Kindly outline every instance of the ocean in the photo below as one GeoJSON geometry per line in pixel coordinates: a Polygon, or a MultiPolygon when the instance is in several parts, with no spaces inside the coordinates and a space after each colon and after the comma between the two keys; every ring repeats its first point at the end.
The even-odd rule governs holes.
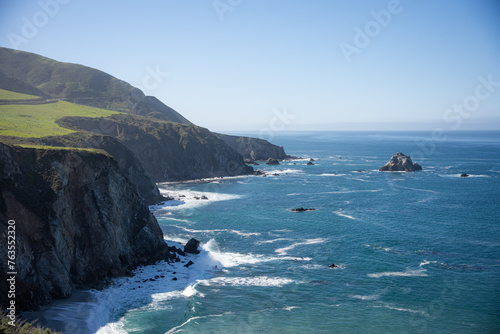
{"type": "Polygon", "coordinates": [[[266,176],[232,177],[194,182],[160,184],[161,192],[177,199],[153,208],[168,243],[180,247],[192,237],[202,242],[200,255],[188,255],[183,263],[170,264],[164,263],[138,269],[134,277],[117,279],[111,286],[101,291],[87,291],[69,301],[60,301],[44,311],[44,322],[68,333],[415,333],[500,333],[500,132],[450,132],[438,135],[428,132],[278,132],[273,135],[272,142],[283,146],[288,154],[303,158],[285,161],[276,166],[262,164],[254,167],[266,171],[266,176]],[[377,171],[397,152],[403,152],[424,167],[422,172],[381,172],[377,171]],[[298,207],[316,209],[304,212],[291,212],[298,207]],[[188,268],[183,265],[190,260],[196,263],[188,268]],[[315,165],[305,165],[312,157],[315,165]],[[194,199],[205,195],[208,199],[194,199]],[[459,177],[466,172],[470,177],[459,177]]]}

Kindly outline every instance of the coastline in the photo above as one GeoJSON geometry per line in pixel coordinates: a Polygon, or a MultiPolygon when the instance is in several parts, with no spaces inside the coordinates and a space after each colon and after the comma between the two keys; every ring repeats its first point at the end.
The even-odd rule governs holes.
{"type": "MultiPolygon", "coordinates": [[[[198,281],[209,279],[221,272],[223,265],[208,249],[210,245],[201,243],[199,247],[200,254],[187,254],[180,257],[180,262],[174,262],[170,263],[163,261],[151,265],[141,266],[132,271],[132,276],[128,277],[124,276],[111,279],[110,283],[101,290],[91,289],[87,290],[75,289],[70,297],[54,301],[48,305],[42,306],[38,311],[22,312],[23,318],[62,333],[86,334],[95,333],[103,334],[110,333],[125,333],[122,328],[123,324],[120,319],[128,310],[147,306],[155,303],[158,299],[183,296],[188,298],[196,293],[193,287],[198,281]],[[195,263],[188,267],[184,266],[190,261],[195,263]]],[[[157,211],[174,207],[189,207],[190,203],[203,205],[213,200],[195,200],[191,198],[187,201],[170,200],[148,207],[153,214],[157,211]]],[[[211,183],[222,178],[201,179],[158,183],[162,196],[172,192],[164,189],[160,185],[181,184],[211,183]]],[[[176,240],[168,239],[164,232],[164,239],[168,246],[183,249],[186,240],[176,240]]],[[[224,180],[231,179],[246,178],[246,176],[223,177],[224,180]]],[[[229,198],[217,199],[224,200],[229,198]]]]}

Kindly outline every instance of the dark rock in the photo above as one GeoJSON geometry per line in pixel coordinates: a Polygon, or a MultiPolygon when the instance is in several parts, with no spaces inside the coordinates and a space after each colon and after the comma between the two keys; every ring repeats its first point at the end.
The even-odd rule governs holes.
{"type": "Polygon", "coordinates": [[[192,261],[189,261],[188,263],[183,266],[185,267],[189,267],[194,264],[192,261]]]}
{"type": "Polygon", "coordinates": [[[357,173],[363,173],[363,171],[361,170],[357,170],[357,173]]]}
{"type": "Polygon", "coordinates": [[[317,209],[309,208],[298,207],[300,208],[292,209],[291,210],[291,211],[296,212],[314,211],[317,209]]]}
{"type": "Polygon", "coordinates": [[[332,264],[327,266],[330,268],[335,268],[339,267],[335,264],[332,264]]]}
{"type": "Polygon", "coordinates": [[[310,162],[307,162],[307,165],[315,165],[312,161],[308,161],[310,162]]]}
{"type": "Polygon", "coordinates": [[[280,164],[278,159],[272,158],[268,158],[268,160],[266,162],[267,165],[278,165],[280,164]]]}
{"type": "Polygon", "coordinates": [[[391,158],[389,162],[380,168],[379,171],[411,171],[422,170],[422,168],[418,163],[413,163],[410,156],[407,156],[400,152],[399,152],[391,158]]]}
{"type": "Polygon", "coordinates": [[[184,248],[184,252],[187,253],[195,254],[199,254],[200,252],[198,249],[198,247],[200,243],[201,242],[193,238],[187,242],[187,243],[184,248]]]}
{"type": "Polygon", "coordinates": [[[313,162],[316,160],[312,158],[308,161],[313,162]]]}
{"type": "Polygon", "coordinates": [[[200,197],[202,198],[200,199],[204,200],[208,200],[208,198],[204,195],[200,197]]]}
{"type": "Polygon", "coordinates": [[[176,253],[182,256],[186,256],[186,254],[180,249],[174,246],[170,247],[169,246],[169,251],[173,253],[176,253]]]}
{"type": "Polygon", "coordinates": [[[255,176],[266,174],[261,170],[255,170],[253,174],[253,175],[257,175],[255,176]]]}
{"type": "Polygon", "coordinates": [[[471,175],[464,173],[459,176],[463,177],[468,177],[471,175]]]}
{"type": "Polygon", "coordinates": [[[175,277],[171,280],[175,281],[179,280],[175,277]]]}
{"type": "Polygon", "coordinates": [[[279,174],[278,173],[274,173],[273,176],[279,176],[279,174]]]}

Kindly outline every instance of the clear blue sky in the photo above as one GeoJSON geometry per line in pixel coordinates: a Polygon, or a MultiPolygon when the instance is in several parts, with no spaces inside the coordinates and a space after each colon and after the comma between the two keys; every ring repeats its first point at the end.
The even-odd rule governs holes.
{"type": "Polygon", "coordinates": [[[379,1],[293,0],[168,0],[146,1],[44,0],[38,1],[1,0],[0,5],[0,45],[40,54],[57,60],[82,64],[102,70],[143,89],[149,95],[155,96],[196,124],[220,131],[371,129],[443,129],[500,128],[500,1],[491,0],[385,0],[379,1]],[[161,71],[158,82],[149,74],[153,70],[161,71]]]}

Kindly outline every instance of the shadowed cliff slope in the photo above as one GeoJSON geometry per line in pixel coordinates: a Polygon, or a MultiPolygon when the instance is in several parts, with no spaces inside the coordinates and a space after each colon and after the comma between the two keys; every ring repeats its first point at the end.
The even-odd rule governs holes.
{"type": "MultiPolygon", "coordinates": [[[[122,275],[138,265],[151,263],[161,259],[171,258],[158,223],[127,178],[121,173],[115,160],[105,153],[95,153],[83,150],[55,150],[14,148],[0,143],[0,217],[1,231],[0,247],[7,250],[7,220],[14,220],[16,231],[16,301],[19,309],[31,308],[55,298],[61,298],[70,295],[74,284],[87,286],[100,283],[105,277],[122,275]]],[[[0,273],[0,291],[7,291],[6,283],[7,263],[2,261],[0,273]]],[[[0,304],[7,305],[7,294],[1,294],[0,304]]]]}
{"type": "Polygon", "coordinates": [[[208,130],[201,127],[157,120],[133,115],[115,115],[106,119],[71,117],[66,117],[58,121],[58,124],[64,127],[77,130],[96,131],[102,122],[106,122],[103,132],[118,139],[136,155],[151,178],[158,182],[212,177],[241,175],[253,173],[253,168],[246,166],[241,155],[208,130]]]}

